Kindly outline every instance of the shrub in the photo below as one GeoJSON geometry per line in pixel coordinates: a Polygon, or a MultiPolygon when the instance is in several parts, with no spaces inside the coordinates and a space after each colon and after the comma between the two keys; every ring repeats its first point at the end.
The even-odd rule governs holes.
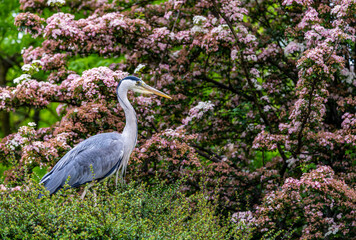
{"type": "Polygon", "coordinates": [[[209,203],[205,194],[201,192],[188,197],[180,193],[178,184],[170,185],[163,183],[154,187],[148,187],[143,184],[132,183],[115,189],[108,187],[105,182],[94,187],[93,191],[97,191],[97,196],[89,192],[84,200],[80,201],[74,189],[62,190],[58,194],[37,199],[38,185],[34,184],[26,191],[1,192],[0,197],[0,239],[25,239],[29,238],[50,239],[164,239],[170,238],[179,239],[230,239],[242,234],[240,230],[231,222],[223,219],[215,214],[216,203],[209,203]]]}

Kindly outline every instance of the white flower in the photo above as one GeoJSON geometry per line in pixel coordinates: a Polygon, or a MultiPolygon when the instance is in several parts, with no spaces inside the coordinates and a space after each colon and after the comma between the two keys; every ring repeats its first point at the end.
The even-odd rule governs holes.
{"type": "Polygon", "coordinates": [[[134,73],[137,73],[138,72],[146,66],[145,64],[139,64],[134,71],[134,73]]]}
{"type": "Polygon", "coordinates": [[[30,64],[26,64],[21,67],[22,71],[27,72],[31,70],[32,66],[30,64]]]}
{"type": "Polygon", "coordinates": [[[251,123],[247,125],[247,130],[252,131],[255,129],[255,125],[251,123]]]}
{"type": "Polygon", "coordinates": [[[271,106],[267,105],[265,105],[264,108],[264,112],[268,112],[271,108],[271,106]]]}
{"type": "Polygon", "coordinates": [[[55,6],[53,5],[61,6],[65,4],[65,0],[48,0],[47,3],[48,6],[55,6]]]}
{"type": "Polygon", "coordinates": [[[207,101],[209,102],[199,102],[198,105],[190,109],[189,114],[189,116],[182,120],[182,122],[185,126],[186,125],[194,118],[200,119],[203,115],[204,113],[210,109],[213,109],[214,106],[215,105],[210,102],[212,101],[207,101]]]}
{"type": "Polygon", "coordinates": [[[256,89],[257,90],[262,90],[262,87],[256,79],[251,79],[251,81],[256,89]]]}
{"type": "Polygon", "coordinates": [[[24,81],[30,80],[31,76],[32,75],[27,74],[23,74],[19,77],[14,79],[13,82],[16,84],[18,84],[24,81]]]}
{"type": "Polygon", "coordinates": [[[65,133],[61,133],[62,134],[58,134],[56,137],[56,140],[59,142],[66,142],[66,140],[67,134],[65,133]]]}
{"type": "Polygon", "coordinates": [[[203,28],[199,26],[194,26],[190,31],[193,33],[207,33],[208,31],[208,30],[203,28]]]}
{"type": "Polygon", "coordinates": [[[269,103],[270,101],[267,95],[265,95],[260,98],[260,99],[265,101],[269,103]]]}
{"type": "Polygon", "coordinates": [[[346,77],[347,78],[342,81],[345,82],[349,84],[352,84],[356,79],[356,75],[353,70],[353,66],[350,67],[351,69],[344,68],[341,72],[342,75],[346,77]]]}
{"type": "Polygon", "coordinates": [[[256,224],[256,220],[251,211],[247,211],[245,212],[237,212],[233,214],[231,219],[232,221],[233,222],[237,224],[236,228],[243,231],[245,230],[247,226],[255,226],[256,224]]]}
{"type": "Polygon", "coordinates": [[[202,16],[194,16],[193,21],[194,24],[197,25],[201,23],[206,21],[207,20],[206,17],[202,16]]]}
{"type": "Polygon", "coordinates": [[[213,18],[211,21],[214,26],[218,20],[217,18],[213,18]]]}
{"type": "Polygon", "coordinates": [[[218,27],[213,28],[211,32],[214,33],[220,33],[226,31],[228,29],[228,25],[226,24],[221,24],[223,25],[219,25],[218,27]]]}
{"type": "MultiPolygon", "coordinates": [[[[338,225],[334,223],[333,225],[328,228],[328,232],[326,233],[325,233],[324,237],[325,237],[332,234],[334,235],[338,232],[341,225],[341,224],[338,225]]],[[[331,218],[326,218],[329,219],[331,218]]],[[[333,218],[332,221],[333,223],[333,218]]]]}
{"type": "Polygon", "coordinates": [[[284,49],[284,54],[287,56],[295,52],[303,52],[304,50],[304,45],[301,43],[295,42],[297,41],[293,41],[289,43],[284,49]]]}
{"type": "Polygon", "coordinates": [[[197,109],[201,109],[208,110],[213,108],[214,106],[215,105],[210,102],[212,101],[207,101],[209,102],[199,102],[197,106],[194,107],[197,109]]]}
{"type": "Polygon", "coordinates": [[[1,92],[0,94],[0,98],[1,100],[5,100],[6,98],[10,98],[12,97],[8,94],[10,93],[5,92],[1,92]]]}
{"type": "Polygon", "coordinates": [[[175,137],[179,137],[179,132],[178,134],[175,130],[171,129],[166,129],[165,134],[171,136],[175,137]]]}
{"type": "Polygon", "coordinates": [[[37,64],[42,65],[42,62],[39,60],[34,60],[33,59],[32,64],[39,63],[37,64]]]}
{"type": "Polygon", "coordinates": [[[238,51],[235,49],[234,48],[231,52],[231,58],[232,60],[236,60],[238,57],[238,51]]]}
{"type": "Polygon", "coordinates": [[[35,127],[36,125],[36,123],[34,122],[30,122],[27,124],[31,127],[35,127]]]}
{"type": "Polygon", "coordinates": [[[179,56],[180,50],[173,52],[172,55],[173,57],[178,58],[179,56]]]}
{"type": "Polygon", "coordinates": [[[293,158],[291,158],[286,161],[288,165],[288,169],[289,168],[295,167],[296,163],[298,160],[299,159],[296,159],[292,157],[293,158]]]}
{"type": "Polygon", "coordinates": [[[21,69],[23,70],[21,71],[28,72],[33,72],[31,73],[36,72],[40,71],[39,70],[39,67],[38,69],[36,62],[35,64],[27,64],[23,65],[21,69]]]}
{"type": "Polygon", "coordinates": [[[10,146],[16,147],[20,145],[21,144],[14,139],[12,139],[9,143],[10,146]]]}

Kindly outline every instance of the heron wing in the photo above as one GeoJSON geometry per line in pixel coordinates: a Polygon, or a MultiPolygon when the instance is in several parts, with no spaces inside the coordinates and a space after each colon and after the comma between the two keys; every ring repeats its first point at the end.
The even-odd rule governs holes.
{"type": "Polygon", "coordinates": [[[96,135],[89,138],[79,144],[71,150],[54,166],[52,170],[43,177],[41,181],[50,192],[52,194],[59,190],[66,182],[73,188],[94,180],[100,180],[113,174],[119,166],[122,160],[124,153],[124,144],[122,136],[115,132],[113,133],[105,133],[96,135]]]}

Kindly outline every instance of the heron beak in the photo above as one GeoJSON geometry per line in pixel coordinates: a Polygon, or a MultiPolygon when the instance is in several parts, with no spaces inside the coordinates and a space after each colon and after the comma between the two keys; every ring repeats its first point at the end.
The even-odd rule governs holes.
{"type": "Polygon", "coordinates": [[[170,99],[172,99],[171,97],[164,93],[144,83],[141,86],[146,92],[154,94],[170,99]]]}

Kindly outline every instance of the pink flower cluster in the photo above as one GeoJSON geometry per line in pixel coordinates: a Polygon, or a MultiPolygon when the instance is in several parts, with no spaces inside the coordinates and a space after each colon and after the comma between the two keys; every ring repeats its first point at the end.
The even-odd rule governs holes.
{"type": "Polygon", "coordinates": [[[26,12],[28,13],[21,13],[16,16],[15,21],[15,26],[20,27],[20,28],[25,30],[25,32],[30,33],[35,37],[36,37],[42,34],[43,31],[42,26],[45,20],[45,19],[39,17],[38,15],[30,13],[26,12]]]}
{"type": "Polygon", "coordinates": [[[241,22],[243,19],[244,15],[247,15],[248,13],[247,9],[240,7],[244,4],[240,3],[242,2],[237,0],[234,0],[230,1],[219,1],[222,2],[222,7],[221,9],[224,14],[228,17],[230,21],[237,22],[241,22]]]}
{"type": "MultiPolygon", "coordinates": [[[[347,25],[345,17],[340,15],[331,23],[325,22],[319,17],[327,12],[332,15],[338,11],[331,8],[321,8],[318,9],[308,6],[300,16],[302,20],[294,26],[297,34],[304,38],[304,43],[290,42],[284,50],[288,57],[291,52],[303,50],[299,47],[305,44],[305,50],[297,61],[296,67],[299,67],[298,78],[296,82],[296,99],[293,104],[289,108],[289,114],[288,118],[290,122],[278,123],[280,134],[274,134],[267,132],[262,132],[255,138],[253,147],[258,148],[267,147],[267,149],[274,150],[278,144],[282,145],[293,154],[293,159],[297,159],[299,154],[300,159],[303,159],[301,152],[305,152],[318,146],[321,148],[335,149],[345,144],[350,144],[354,138],[351,134],[343,130],[330,128],[322,124],[327,115],[327,109],[330,93],[335,91],[330,86],[334,85],[335,73],[344,68],[345,62],[344,57],[337,54],[340,42],[349,40],[354,41],[355,38],[353,34],[356,30],[347,25]]],[[[291,6],[293,2],[307,6],[306,2],[302,1],[285,1],[284,4],[291,6]]],[[[346,4],[351,10],[352,4],[346,4]]]]}
{"type": "Polygon", "coordinates": [[[273,229],[280,230],[279,226],[293,226],[295,239],[323,239],[330,235],[336,238],[351,238],[353,225],[356,224],[354,219],[356,194],[355,190],[350,188],[342,181],[335,178],[334,173],[330,167],[321,166],[316,169],[302,176],[300,180],[289,178],[285,181],[282,189],[271,193],[266,196],[261,207],[258,207],[255,217],[258,228],[262,231],[265,229],[273,229]]]}
{"type": "Polygon", "coordinates": [[[133,164],[130,169],[138,173],[135,177],[143,178],[156,173],[160,178],[167,179],[170,181],[181,178],[183,176],[190,176],[189,178],[193,179],[195,174],[193,170],[201,166],[201,164],[193,148],[189,146],[189,142],[196,138],[194,135],[188,135],[181,129],[173,130],[169,129],[163,132],[155,134],[138,149],[133,155],[133,161],[137,164],[133,164]],[[159,161],[163,166],[158,167],[159,161]],[[169,176],[166,175],[169,168],[169,176]]]}
{"type": "Polygon", "coordinates": [[[116,98],[116,87],[119,81],[128,75],[128,74],[121,71],[114,72],[106,67],[98,67],[100,68],[91,69],[83,72],[82,77],[73,78],[68,78],[64,81],[63,81],[59,87],[61,92],[58,94],[64,98],[82,100],[86,101],[90,100],[99,101],[102,99],[112,98],[116,98]],[[100,85],[103,84],[103,86],[100,85]]]}
{"type": "Polygon", "coordinates": [[[54,99],[60,102],[71,103],[73,99],[76,102],[80,102],[108,100],[112,100],[116,99],[116,86],[121,79],[129,74],[121,71],[113,71],[106,67],[100,67],[98,68],[85,71],[81,77],[77,75],[71,75],[59,85],[47,82],[40,82],[33,79],[27,80],[22,82],[15,87],[0,88],[0,105],[4,110],[9,110],[13,107],[23,105],[42,107],[46,106],[54,99]]]}
{"type": "Polygon", "coordinates": [[[209,101],[207,102],[199,102],[197,106],[194,107],[189,110],[189,116],[184,119],[183,119],[182,123],[185,125],[186,125],[190,122],[195,118],[198,119],[202,118],[203,114],[208,111],[213,109],[214,105],[209,101]]]}
{"type": "Polygon", "coordinates": [[[12,188],[7,188],[4,184],[0,184],[0,192],[3,191],[12,191],[10,192],[15,191],[19,191],[21,190],[21,186],[17,186],[12,188]]]}

